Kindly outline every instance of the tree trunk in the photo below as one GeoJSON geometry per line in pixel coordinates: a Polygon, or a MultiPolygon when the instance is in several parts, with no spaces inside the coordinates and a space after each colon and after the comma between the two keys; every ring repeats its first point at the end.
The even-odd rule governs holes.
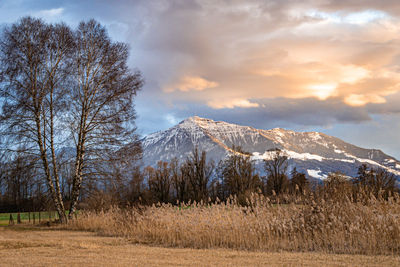
{"type": "Polygon", "coordinates": [[[80,127],[82,128],[79,131],[77,148],[77,152],[75,164],[74,176],[72,189],[71,196],[71,204],[68,217],[70,219],[72,219],[72,217],[76,211],[76,207],[79,199],[79,197],[82,181],[82,176],[83,162],[85,154],[85,135],[83,127],[84,121],[84,115],[82,115],[80,127]]]}
{"type": "Polygon", "coordinates": [[[45,173],[47,184],[51,193],[51,196],[54,203],[57,211],[60,216],[60,219],[62,223],[66,223],[67,222],[65,214],[65,210],[63,205],[62,200],[55,190],[50,171],[49,164],[46,153],[46,150],[43,143],[39,116],[36,116],[37,136],[37,142],[39,146],[40,150],[40,154],[45,173]]]}

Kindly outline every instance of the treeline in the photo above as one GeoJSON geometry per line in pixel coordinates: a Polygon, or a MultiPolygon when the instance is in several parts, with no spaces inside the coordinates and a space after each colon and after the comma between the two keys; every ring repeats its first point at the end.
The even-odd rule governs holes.
{"type": "MultiPolygon", "coordinates": [[[[53,210],[54,206],[46,182],[43,178],[44,175],[38,158],[21,153],[16,153],[15,157],[4,159],[0,162],[0,212],[15,212],[34,211],[53,210]]],[[[59,164],[60,187],[63,199],[68,202],[71,196],[72,182],[72,164],[69,162],[64,162],[59,164]]]]}
{"type": "Polygon", "coordinates": [[[213,202],[227,200],[230,196],[235,196],[240,204],[246,204],[252,193],[259,193],[269,197],[273,200],[286,202],[290,202],[297,197],[312,194],[327,198],[351,198],[355,200],[360,200],[361,194],[367,198],[371,196],[386,199],[399,190],[396,186],[396,176],[382,169],[375,169],[364,164],[359,167],[357,177],[348,177],[339,172],[330,174],[322,183],[308,180],[306,174],[298,171],[294,167],[289,173],[288,168],[288,156],[278,149],[270,151],[270,157],[264,160],[265,175],[260,175],[256,170],[249,153],[245,152],[239,147],[233,147],[232,154],[215,166],[211,161],[207,163],[205,151],[200,152],[196,148],[184,162],[179,165],[176,159],[169,162],[158,162],[156,167],[146,167],[143,173],[143,180],[148,182],[146,190],[142,192],[141,198],[145,199],[145,203],[172,203],[194,201],[213,202]]]}
{"type": "MultiPolygon", "coordinates": [[[[320,195],[323,199],[332,198],[349,198],[360,199],[360,192],[367,196],[387,198],[397,191],[395,176],[385,170],[377,169],[363,165],[359,167],[358,176],[354,178],[348,177],[340,173],[332,173],[321,184],[307,179],[306,174],[299,171],[295,168],[288,172],[288,157],[280,150],[271,150],[269,159],[264,160],[265,175],[261,175],[256,171],[254,162],[248,154],[239,147],[233,147],[231,155],[217,164],[207,160],[206,152],[195,148],[187,159],[180,163],[176,158],[168,162],[159,161],[155,167],[147,166],[141,170],[137,163],[137,159],[132,161],[104,162],[101,167],[108,170],[87,178],[82,190],[80,208],[101,209],[111,205],[150,205],[154,203],[177,203],[226,201],[230,196],[235,196],[240,204],[245,205],[252,193],[259,193],[269,197],[273,200],[283,202],[291,202],[294,198],[311,194],[320,195]]],[[[27,157],[19,156],[12,161],[2,165],[2,174],[0,186],[0,212],[43,210],[48,209],[52,205],[39,169],[35,167],[35,163],[27,157]]],[[[65,203],[69,202],[71,195],[71,173],[73,166],[67,161],[59,166],[60,171],[61,191],[65,203]]]]}
{"type": "Polygon", "coordinates": [[[197,147],[183,163],[179,165],[177,159],[174,159],[170,162],[159,162],[155,168],[151,167],[146,167],[143,173],[144,180],[148,181],[148,193],[150,196],[150,202],[172,203],[194,201],[223,201],[232,196],[236,196],[242,204],[245,204],[246,200],[252,193],[257,192],[266,195],[277,195],[283,193],[300,194],[310,190],[310,186],[305,174],[298,172],[295,168],[290,175],[287,174],[288,162],[288,157],[284,155],[280,150],[271,151],[272,159],[264,161],[265,166],[266,176],[262,176],[258,174],[249,153],[245,152],[239,147],[234,147],[230,156],[223,160],[216,165],[212,162],[207,163],[206,152],[199,152],[197,147]]]}
{"type": "Polygon", "coordinates": [[[20,156],[6,163],[4,161],[0,166],[0,211],[4,212],[13,211],[22,211],[26,208],[30,208],[32,210],[45,208],[46,199],[46,188],[40,178],[38,177],[36,168],[34,167],[34,163],[26,157],[20,156]]]}
{"type": "MultiPolygon", "coordinates": [[[[79,200],[82,201],[79,208],[100,206],[105,203],[124,204],[131,203],[137,200],[131,197],[139,194],[135,192],[144,192],[146,188],[142,184],[140,188],[135,188],[135,183],[143,178],[138,165],[141,153],[141,149],[138,144],[134,144],[126,150],[120,150],[117,155],[103,156],[102,161],[91,161],[91,164],[85,170],[85,178],[82,184],[79,200]]],[[[0,212],[12,212],[45,211],[54,210],[54,205],[52,197],[47,185],[40,159],[34,155],[28,155],[24,152],[17,153],[9,153],[9,157],[0,158],[0,212]]],[[[61,197],[67,209],[71,204],[74,170],[74,164],[73,157],[67,153],[58,152],[60,160],[57,165],[61,197]]]]}

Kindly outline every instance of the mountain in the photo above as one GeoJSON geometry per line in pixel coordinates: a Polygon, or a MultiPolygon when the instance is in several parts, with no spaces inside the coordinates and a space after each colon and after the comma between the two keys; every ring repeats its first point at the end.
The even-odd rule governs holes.
{"type": "Polygon", "coordinates": [[[175,157],[183,161],[197,145],[199,149],[207,151],[207,158],[218,162],[229,154],[233,145],[239,146],[245,151],[251,153],[258,169],[262,171],[262,160],[271,157],[271,149],[279,148],[289,156],[289,168],[295,167],[310,177],[320,179],[326,178],[329,173],[339,171],[349,176],[356,176],[358,168],[361,164],[365,163],[371,166],[382,168],[396,175],[400,182],[400,162],[393,157],[387,155],[380,150],[374,149],[365,149],[345,142],[340,139],[318,132],[298,132],[277,128],[269,130],[256,129],[252,127],[236,125],[221,121],[215,121],[195,116],[186,119],[170,129],[154,133],[147,136],[142,140],[144,164],[154,166],[159,161],[169,161],[175,157]]]}

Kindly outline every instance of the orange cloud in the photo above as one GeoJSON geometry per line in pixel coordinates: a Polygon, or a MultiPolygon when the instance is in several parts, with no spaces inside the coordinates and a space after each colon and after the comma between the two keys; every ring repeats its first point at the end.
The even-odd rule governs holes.
{"type": "Polygon", "coordinates": [[[231,109],[236,107],[247,108],[252,108],[257,107],[260,105],[258,103],[254,103],[250,102],[246,99],[230,99],[226,100],[212,100],[207,103],[210,107],[217,109],[227,108],[231,109]]]}
{"type": "Polygon", "coordinates": [[[377,95],[364,95],[356,94],[352,94],[346,97],[345,96],[344,102],[349,105],[352,106],[363,106],[369,103],[379,104],[387,102],[386,101],[384,97],[377,95]]]}
{"type": "Polygon", "coordinates": [[[201,91],[208,88],[214,88],[218,86],[218,82],[209,81],[203,78],[196,76],[183,76],[178,82],[166,88],[165,89],[166,92],[172,92],[177,90],[185,92],[194,91],[201,91]]]}
{"type": "Polygon", "coordinates": [[[175,101],[189,101],[205,104],[214,109],[239,107],[246,108],[258,107],[248,99],[290,98],[294,99],[313,98],[320,100],[337,99],[347,106],[363,106],[369,103],[384,103],[386,97],[400,91],[400,14],[391,13],[388,6],[383,7],[372,5],[368,8],[360,6],[321,5],[316,2],[289,4],[277,1],[275,7],[263,5],[261,1],[233,1],[231,9],[220,9],[218,3],[199,1],[197,7],[188,6],[180,13],[172,9],[161,17],[168,20],[151,24],[158,27],[154,34],[165,37],[164,32],[170,32],[166,39],[152,41],[160,44],[159,49],[165,49],[166,63],[173,62],[170,67],[171,77],[177,77],[171,82],[168,78],[159,82],[164,91],[175,101]],[[219,90],[205,90],[217,87],[219,90]],[[192,12],[187,8],[194,8],[192,12]]]}

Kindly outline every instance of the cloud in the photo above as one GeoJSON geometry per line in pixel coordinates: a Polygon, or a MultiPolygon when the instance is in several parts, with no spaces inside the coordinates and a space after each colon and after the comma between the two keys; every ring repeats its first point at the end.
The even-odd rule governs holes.
{"type": "Polygon", "coordinates": [[[172,92],[177,90],[185,92],[192,91],[201,91],[210,88],[214,88],[218,86],[218,83],[211,81],[209,81],[201,77],[193,76],[182,76],[178,82],[172,85],[168,86],[163,90],[166,92],[172,92]]]}
{"type": "Polygon", "coordinates": [[[241,107],[254,108],[256,99],[275,98],[293,99],[314,98],[318,100],[339,99],[342,104],[362,108],[369,104],[384,104],[388,96],[400,91],[399,61],[400,57],[400,8],[395,1],[375,1],[309,0],[305,1],[281,0],[262,1],[258,0],[241,1],[237,0],[223,1],[193,0],[119,1],[111,5],[106,0],[99,0],[93,9],[94,1],[70,1],[61,8],[55,2],[50,8],[39,10],[42,16],[66,17],[73,23],[74,17],[81,19],[94,17],[108,26],[111,37],[129,42],[132,48],[131,65],[142,70],[147,84],[142,93],[174,106],[185,101],[206,105],[214,109],[241,107]]]}
{"type": "Polygon", "coordinates": [[[351,106],[363,106],[369,103],[375,103],[373,104],[380,103],[384,103],[386,102],[385,98],[382,97],[377,95],[364,95],[356,94],[352,94],[348,96],[344,99],[344,101],[345,103],[351,106]]]}
{"type": "Polygon", "coordinates": [[[208,105],[209,106],[215,109],[221,109],[226,108],[231,109],[236,107],[245,108],[252,108],[257,107],[260,105],[257,103],[253,103],[246,99],[230,99],[232,100],[222,101],[214,101],[212,100],[207,103],[208,105]]]}
{"type": "Polygon", "coordinates": [[[336,98],[325,100],[318,100],[314,98],[292,99],[284,98],[266,99],[251,100],[258,105],[250,108],[246,107],[221,107],[217,109],[210,108],[207,104],[200,104],[193,102],[184,102],[177,105],[181,108],[170,109],[168,112],[176,118],[183,119],[190,116],[199,115],[208,118],[236,123],[244,125],[249,125],[257,128],[266,129],[277,127],[307,127],[311,126],[316,127],[329,127],[333,125],[347,123],[356,124],[371,121],[372,118],[366,110],[344,104],[340,99],[336,98]]]}
{"type": "Polygon", "coordinates": [[[160,98],[166,98],[171,105],[186,101],[208,106],[215,109],[242,107],[252,108],[257,107],[254,100],[270,98],[298,99],[313,98],[317,100],[337,99],[342,105],[357,106],[361,108],[369,103],[383,103],[388,95],[400,91],[400,78],[398,68],[400,49],[400,19],[388,5],[377,5],[370,1],[361,6],[351,1],[347,4],[334,1],[305,1],[300,3],[289,1],[229,1],[229,9],[224,3],[211,1],[157,1],[152,4],[141,2],[140,8],[146,11],[141,35],[135,48],[143,52],[140,62],[144,64],[144,74],[157,86],[148,90],[160,90],[160,98]],[[152,54],[156,61],[144,58],[152,54]]]}
{"type": "Polygon", "coordinates": [[[329,23],[339,23],[356,24],[361,25],[370,23],[388,17],[388,14],[385,12],[377,10],[366,10],[353,12],[349,13],[345,12],[326,12],[318,10],[311,9],[311,10],[305,12],[307,16],[309,16],[323,21],[329,23]]]}
{"type": "Polygon", "coordinates": [[[20,6],[9,0],[1,2],[0,17],[9,22],[18,17],[42,11],[41,16],[52,16],[54,20],[64,20],[71,25],[76,25],[77,21],[95,18],[105,25],[114,39],[128,42],[131,48],[130,66],[141,70],[147,84],[138,97],[139,116],[159,127],[161,121],[173,122],[172,118],[194,115],[239,122],[261,126],[308,125],[330,125],[371,121],[375,114],[398,114],[400,97],[400,6],[397,0],[378,1],[372,0],[308,0],[304,1],[286,0],[227,0],[221,1],[199,0],[139,0],[135,1],[123,0],[111,3],[106,0],[70,1],[66,2],[45,0],[36,2],[22,1],[20,6]],[[158,114],[170,114],[174,117],[165,117],[158,114]]]}
{"type": "Polygon", "coordinates": [[[381,114],[392,115],[396,115],[396,114],[400,116],[400,104],[399,106],[400,100],[400,93],[398,92],[396,93],[385,97],[385,103],[371,103],[366,105],[365,108],[369,113],[383,115],[381,114]]]}
{"type": "Polygon", "coordinates": [[[64,8],[54,8],[52,9],[47,9],[41,10],[37,12],[36,13],[35,11],[33,15],[39,17],[46,19],[50,19],[57,18],[63,14],[64,8]]]}

